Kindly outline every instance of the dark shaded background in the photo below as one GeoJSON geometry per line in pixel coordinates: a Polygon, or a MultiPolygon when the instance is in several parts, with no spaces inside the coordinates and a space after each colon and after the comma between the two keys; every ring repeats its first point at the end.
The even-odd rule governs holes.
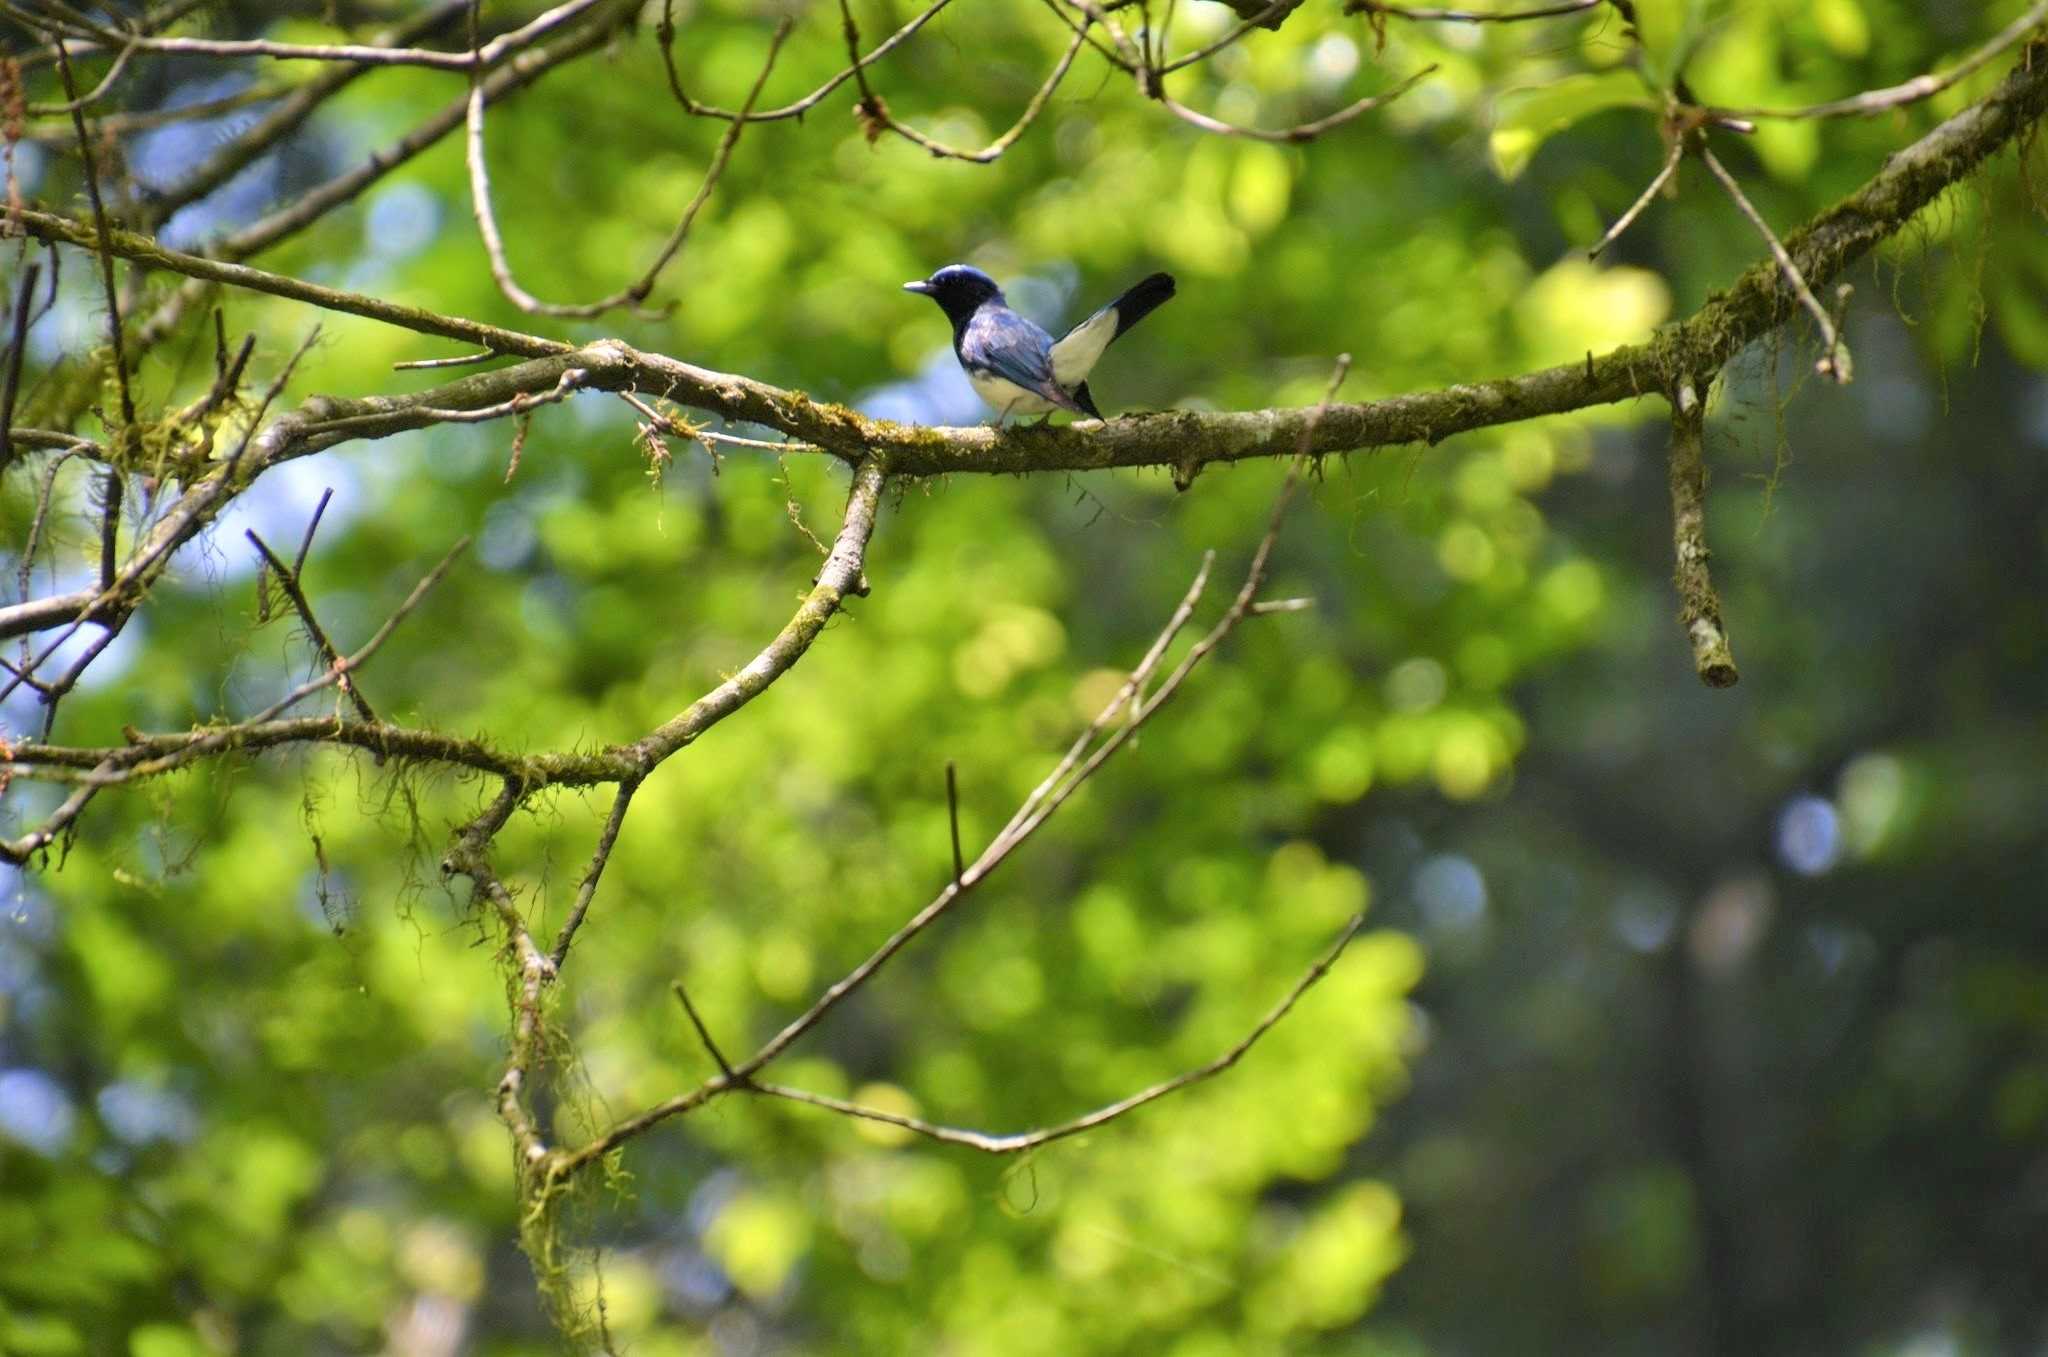
{"type": "Polygon", "coordinates": [[[1897,313],[1866,306],[1854,317],[1864,372],[1848,391],[1811,390],[1785,412],[1786,466],[1766,509],[1765,483],[1778,451],[1772,398],[1754,359],[1710,423],[1714,559],[1744,679],[1732,692],[1708,691],[1692,675],[1661,576],[1670,554],[1660,448],[1654,436],[1605,439],[1594,472],[1545,499],[1555,526],[1634,571],[1601,641],[1520,690],[1532,737],[1509,790],[1488,805],[1455,812],[1420,798],[1328,825],[1324,840],[1392,883],[1388,916],[1427,939],[1432,965],[1418,996],[1430,1033],[1411,1091],[1357,1157],[1400,1185],[1417,1246],[1373,1321],[1442,1353],[2035,1353],[2048,1339],[2048,577],[2043,578],[2048,392],[1992,340],[1975,366],[1923,363],[1897,313]]]}

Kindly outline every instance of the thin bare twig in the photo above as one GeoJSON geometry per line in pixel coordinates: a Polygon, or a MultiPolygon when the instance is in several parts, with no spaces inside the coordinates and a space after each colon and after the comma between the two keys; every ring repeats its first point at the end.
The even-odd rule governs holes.
{"type": "MultiPolygon", "coordinates": [[[[136,413],[130,383],[118,291],[114,277],[113,258],[107,244],[107,217],[99,185],[97,168],[64,41],[60,37],[55,44],[60,74],[66,95],[73,102],[70,112],[82,162],[86,187],[100,244],[97,253],[107,310],[107,328],[120,402],[121,425],[115,431],[115,446],[124,450],[135,429],[136,413]]],[[[119,527],[126,481],[118,466],[109,466],[101,484],[102,516],[100,564],[100,585],[103,592],[111,588],[116,571],[119,527]]]]}
{"type": "Polygon", "coordinates": [[[1305,994],[1328,973],[1364,925],[1364,915],[1355,915],[1321,956],[1300,976],[1292,987],[1243,1037],[1210,1061],[1068,1121],[1029,1131],[1005,1135],[947,1126],[784,1085],[735,1078],[726,1070],[734,1088],[823,1108],[852,1117],[889,1124],[931,1139],[996,1155],[1012,1155],[1099,1128],[1153,1102],[1222,1073],[1238,1063],[1262,1037],[1287,1016],[1305,994]]]}
{"type": "MultiPolygon", "coordinates": [[[[23,839],[0,843],[0,859],[17,863],[48,842],[72,820],[100,787],[164,774],[198,758],[241,743],[250,733],[267,727],[280,713],[366,664],[439,581],[471,540],[464,536],[416,586],[362,647],[337,661],[245,721],[195,732],[180,738],[161,754],[152,742],[131,751],[95,751],[104,757],[84,776],[76,779],[80,789],[44,825],[23,839]]],[[[56,757],[75,757],[75,752],[37,746],[14,750],[8,771],[36,773],[56,757]]]]}
{"type": "Polygon", "coordinates": [[[1389,90],[1359,100],[1323,118],[1276,130],[1245,127],[1225,122],[1187,107],[1161,92],[1157,92],[1158,101],[1176,116],[1203,130],[1221,135],[1238,136],[1274,143],[1305,143],[1401,96],[1439,68],[1433,63],[1411,74],[1389,90]]]}
{"type": "Polygon", "coordinates": [[[580,883],[575,901],[549,954],[550,963],[556,972],[565,964],[568,953],[587,913],[604,869],[614,848],[632,798],[639,785],[637,781],[628,780],[620,784],[589,864],[580,883]]]}
{"type": "MultiPolygon", "coordinates": [[[[636,305],[645,299],[662,273],[682,247],[694,223],[723,174],[752,109],[768,79],[795,21],[785,16],[775,27],[766,57],[740,113],[719,141],[699,188],[646,270],[631,284],[610,296],[585,304],[546,303],[524,290],[513,276],[492,203],[490,183],[483,140],[485,102],[482,79],[474,79],[467,114],[466,151],[472,206],[493,276],[502,294],[526,313],[568,318],[593,318],[617,307],[636,305]]],[[[472,0],[471,26],[475,29],[477,0],[472,0]]]]}
{"type": "Polygon", "coordinates": [[[1044,5],[1071,31],[1084,40],[1111,65],[1127,74],[1135,75],[1139,67],[1136,60],[1127,56],[1116,47],[1107,45],[1093,33],[1091,26],[1096,23],[1096,15],[1084,13],[1079,20],[1062,7],[1062,0],[1043,0],[1044,5]]]}
{"type": "Polygon", "coordinates": [[[697,1035],[718,1068],[723,1078],[736,1085],[740,1080],[712,1035],[688,994],[686,987],[678,980],[672,984],[672,991],[683,1008],[697,1035]]]}
{"type": "Polygon", "coordinates": [[[1364,13],[1375,19],[1381,16],[1424,22],[1487,23],[1510,23],[1574,15],[1608,4],[1610,0],[1570,0],[1518,10],[1482,11],[1440,8],[1416,8],[1384,3],[1379,0],[1348,0],[1343,9],[1346,14],[1364,13]]]}
{"type": "Polygon", "coordinates": [[[856,109],[871,144],[885,132],[892,132],[938,157],[985,164],[1000,158],[1026,131],[1039,116],[1069,72],[1085,38],[1085,28],[1078,32],[1027,104],[1016,123],[981,150],[970,151],[956,148],[896,120],[868,82],[865,67],[859,60],[859,32],[848,0],[840,0],[844,33],[861,96],[856,109]]]}
{"type": "Polygon", "coordinates": [[[227,58],[250,57],[342,63],[353,66],[417,66],[456,71],[469,71],[491,66],[598,4],[602,0],[568,0],[513,31],[471,50],[456,51],[354,44],[294,44],[261,39],[227,40],[152,37],[126,34],[75,14],[64,25],[70,32],[94,37],[111,45],[124,45],[145,51],[227,58]]]}
{"type": "Polygon", "coordinates": [[[953,865],[953,884],[958,887],[965,871],[960,832],[956,765],[950,759],[946,766],[946,784],[953,865]]]}
{"type": "MultiPolygon", "coordinates": [[[[434,145],[465,122],[471,97],[464,93],[393,142],[368,154],[361,163],[294,196],[291,202],[220,241],[208,252],[226,260],[244,260],[310,225],[434,145]]],[[[553,70],[590,52],[631,19],[638,6],[628,3],[604,13],[551,45],[524,50],[490,72],[483,82],[485,104],[500,103],[553,70]]],[[[449,0],[442,11],[458,13],[465,0],[449,0]]],[[[361,68],[344,68],[345,74],[361,68]]]]}
{"type": "MultiPolygon", "coordinates": [[[[130,34],[151,34],[159,32],[212,0],[177,0],[156,10],[147,12],[129,23],[128,32],[121,35],[125,39],[130,34]]],[[[21,67],[26,70],[54,63],[56,55],[53,45],[25,54],[19,58],[21,67]]],[[[82,42],[78,46],[81,52],[92,49],[97,44],[82,42]]]]}
{"type": "MultiPolygon", "coordinates": [[[[1106,8],[1090,0],[1063,0],[1067,5],[1108,34],[1116,54],[1110,57],[1113,63],[1135,76],[1147,69],[1147,54],[1109,14],[1106,8]]],[[[1057,0],[1047,0],[1054,5],[1057,11],[1057,0]]],[[[1114,4],[1111,8],[1122,7],[1114,4]]]]}
{"type": "Polygon", "coordinates": [[[729,110],[697,101],[683,89],[673,54],[675,27],[672,14],[673,0],[664,0],[662,16],[656,27],[657,44],[662,53],[669,87],[677,103],[690,115],[718,119],[759,122],[799,119],[855,75],[860,69],[873,64],[907,40],[949,4],[951,0],[936,0],[871,50],[807,95],[787,105],[764,111],[729,110]]]}
{"type": "MultiPolygon", "coordinates": [[[[690,1091],[626,1119],[578,1149],[559,1155],[558,1171],[573,1172],[671,1117],[684,1114],[733,1088],[754,1087],[752,1078],[867,982],[902,949],[961,901],[1040,827],[1090,777],[1174,697],[1188,677],[1253,609],[1284,515],[1296,489],[1307,453],[1302,451],[1289,472],[1241,587],[1224,613],[1147,697],[1144,689],[1176,636],[1183,630],[1205,588],[1214,555],[1207,552],[1193,583],[1131,676],[1047,778],[971,864],[861,962],[832,984],[741,1064],[721,1067],[721,1074],[690,1091]]],[[[1317,413],[1326,412],[1350,364],[1349,354],[1339,359],[1317,413]]],[[[1194,1080],[1186,1078],[1127,1100],[1126,1111],[1194,1080]]],[[[1313,423],[1300,438],[1303,450],[1312,445],[1313,423]]],[[[1087,1127],[1076,1124],[1063,1135],[1087,1127]]]]}
{"type": "Polygon", "coordinates": [[[1596,244],[1588,249],[1588,259],[1596,259],[1634,223],[1677,172],[1685,150],[1684,137],[1675,137],[1670,140],[1662,167],[1635,201],[1608,229],[1596,244]]]}
{"type": "MultiPolygon", "coordinates": [[[[109,91],[124,71],[129,61],[138,49],[132,42],[122,44],[99,83],[90,91],[83,95],[73,95],[67,80],[67,102],[49,105],[28,104],[24,107],[26,117],[54,117],[79,113],[100,101],[109,91]]],[[[68,68],[68,61],[62,55],[62,39],[56,45],[60,53],[59,64],[61,69],[68,68]]]]}
{"type": "Polygon", "coordinates": [[[1751,119],[1809,120],[1852,116],[1869,117],[1932,97],[1962,81],[2024,40],[2028,34],[2048,21],[2048,0],[2041,0],[1949,70],[1940,74],[1923,74],[1898,85],[1864,92],[1842,99],[1788,109],[1751,108],[1713,109],[1715,116],[1751,119]]]}
{"type": "Polygon", "coordinates": [[[376,723],[378,718],[357,686],[342,667],[342,659],[318,621],[304,592],[297,569],[289,567],[251,528],[244,534],[274,573],[316,648],[324,666],[337,671],[336,685],[350,698],[363,722],[376,723]]]}
{"type": "Polygon", "coordinates": [[[473,365],[491,360],[500,356],[494,352],[486,351],[476,354],[395,362],[392,366],[395,371],[434,369],[473,365]]]}
{"type": "MultiPolygon", "coordinates": [[[[181,179],[154,192],[139,206],[139,225],[152,232],[170,219],[175,212],[219,189],[263,153],[297,131],[317,110],[376,67],[361,63],[344,63],[332,66],[292,89],[247,129],[221,145],[181,179]]],[[[431,7],[377,38],[373,50],[389,50],[438,31],[460,14],[464,0],[440,0],[431,7]]]]}
{"type": "MultiPolygon", "coordinates": [[[[100,116],[96,124],[103,135],[122,136],[155,129],[181,122],[212,119],[252,105],[278,100],[291,93],[291,87],[283,85],[257,85],[225,96],[164,108],[107,113],[100,116]]],[[[43,144],[70,139],[68,128],[60,132],[54,129],[28,132],[23,139],[43,144]]],[[[58,116],[54,110],[48,116],[58,116]]]]}
{"type": "Polygon", "coordinates": [[[1737,181],[1703,143],[1698,149],[1699,156],[1720,183],[1742,213],[1764,239],[1790,288],[1818,326],[1822,341],[1822,355],[1816,363],[1816,371],[1840,383],[1850,380],[1850,365],[1833,320],[1811,291],[1802,273],[1782,243],[1741,189],[1737,181]]]}
{"type": "Polygon", "coordinates": [[[26,348],[32,297],[40,269],[39,264],[29,263],[16,281],[16,291],[9,330],[9,338],[4,376],[0,376],[0,474],[4,474],[14,457],[12,423],[26,348]]]}
{"type": "Polygon", "coordinates": [[[318,527],[334,493],[332,487],[325,487],[310,517],[292,566],[292,572],[296,576],[301,573],[318,527]]]}
{"type": "MultiPolygon", "coordinates": [[[[537,407],[560,402],[576,392],[589,378],[589,372],[581,368],[569,368],[561,373],[554,387],[540,393],[519,393],[502,402],[474,409],[462,409],[427,406],[414,407],[412,413],[424,422],[481,423],[523,414],[537,407]]],[[[300,430],[301,434],[324,436],[383,424],[387,417],[382,415],[362,415],[308,422],[300,430]]]]}
{"type": "Polygon", "coordinates": [[[1273,21],[1284,18],[1306,0],[1273,0],[1264,9],[1243,20],[1218,38],[1188,54],[1157,66],[1155,74],[1163,76],[1202,62],[1235,43],[1257,28],[1273,26],[1273,21]]]}

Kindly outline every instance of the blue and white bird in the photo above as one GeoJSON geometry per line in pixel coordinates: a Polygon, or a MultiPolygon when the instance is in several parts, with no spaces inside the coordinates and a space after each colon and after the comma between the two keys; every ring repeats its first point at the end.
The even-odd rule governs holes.
{"type": "Polygon", "coordinates": [[[956,264],[940,269],[928,279],[906,283],[903,289],[933,298],[953,324],[953,349],[975,392],[1003,416],[1041,414],[1064,410],[1102,420],[1085,380],[1111,342],[1175,294],[1175,279],[1164,271],[1146,277],[1055,341],[1041,326],[1011,310],[993,279],[974,267],[956,264]]]}

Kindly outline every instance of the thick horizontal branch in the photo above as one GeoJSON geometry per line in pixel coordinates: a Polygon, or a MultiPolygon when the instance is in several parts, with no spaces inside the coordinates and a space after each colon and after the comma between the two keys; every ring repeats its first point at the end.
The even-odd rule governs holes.
{"type": "MultiPolygon", "coordinates": [[[[969,472],[1020,473],[1138,467],[1172,467],[1185,478],[1207,464],[1294,455],[1304,444],[1314,456],[1437,440],[1462,432],[1661,394],[1682,380],[1716,372],[1747,345],[1771,331],[1799,308],[1774,259],[1763,259],[1694,315],[1642,342],[1578,364],[1365,402],[1234,412],[1179,411],[1041,428],[929,428],[873,419],[845,406],[606,340],[577,349],[556,341],[168,250],[145,238],[115,230],[108,245],[114,255],[536,360],[471,376],[414,396],[319,400],[301,412],[284,455],[301,455],[356,438],[376,438],[436,423],[439,411],[479,409],[552,390],[571,367],[585,369],[589,388],[660,396],[679,405],[770,428],[853,463],[872,456],[895,478],[969,472]]],[[[1783,240],[1809,287],[1824,286],[2037,121],[2048,108],[2048,53],[2037,43],[1996,90],[1894,155],[1862,188],[1783,240]]],[[[26,209],[18,217],[32,234],[88,248],[97,243],[90,224],[26,209]]]]}

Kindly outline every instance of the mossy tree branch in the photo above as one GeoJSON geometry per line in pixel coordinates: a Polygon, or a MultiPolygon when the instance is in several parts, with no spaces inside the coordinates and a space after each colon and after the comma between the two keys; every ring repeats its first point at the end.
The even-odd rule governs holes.
{"type": "MultiPolygon", "coordinates": [[[[604,340],[582,347],[170,250],[145,237],[113,230],[108,251],[143,264],[351,314],[532,361],[478,374],[406,397],[319,398],[294,413],[278,444],[278,461],[357,439],[375,439],[437,423],[440,411],[482,408],[549,391],[571,367],[585,369],[588,389],[655,394],[680,406],[771,429],[852,463],[872,456],[898,479],[965,473],[1035,473],[1145,467],[1171,468],[1184,482],[1210,463],[1293,456],[1317,406],[1224,412],[1178,411],[1041,428],[928,428],[875,419],[802,393],[604,340]]],[[[1796,315],[1799,305],[1774,259],[1764,258],[1694,314],[1645,340],[1575,364],[1363,402],[1333,404],[1316,417],[1309,452],[1323,455],[1440,440],[1454,434],[1670,392],[1682,381],[1716,373],[1741,350],[1796,315]]],[[[1999,87],[1894,155],[1864,186],[1786,237],[1783,246],[1811,287],[1825,286],[2048,113],[2048,45],[2035,43],[1999,87]]],[[[31,235],[88,249],[100,244],[90,223],[28,209],[18,218],[31,235]]]]}

